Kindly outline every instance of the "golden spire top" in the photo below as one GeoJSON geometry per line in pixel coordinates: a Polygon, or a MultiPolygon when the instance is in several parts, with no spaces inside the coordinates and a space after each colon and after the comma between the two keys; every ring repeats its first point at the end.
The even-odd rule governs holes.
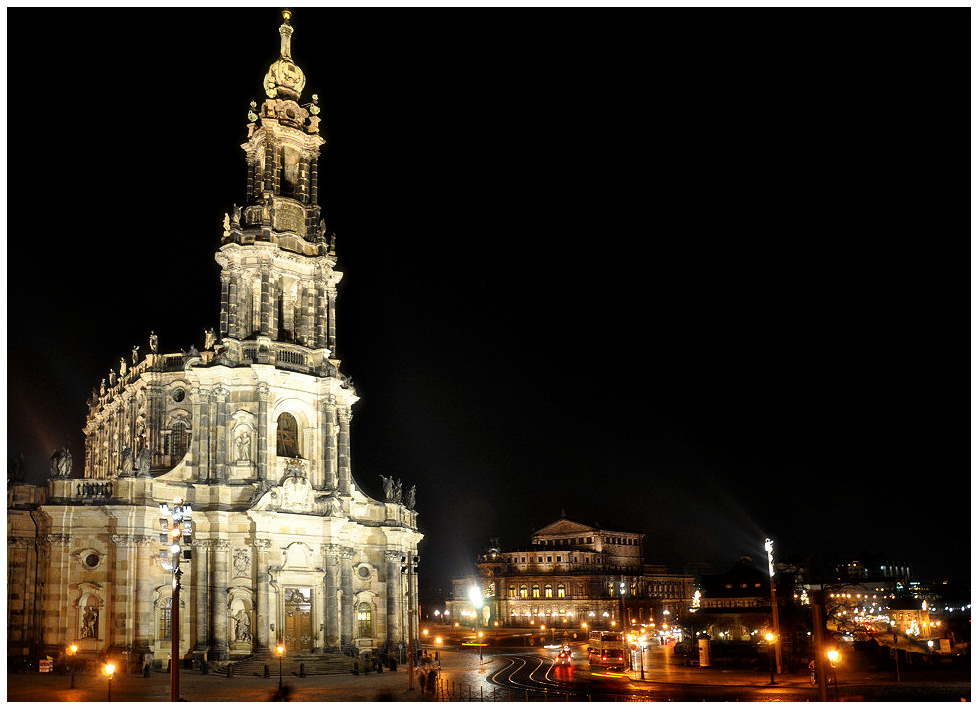
{"type": "Polygon", "coordinates": [[[291,11],[287,9],[282,12],[284,20],[279,29],[281,39],[280,52],[280,58],[271,65],[265,78],[264,87],[267,95],[271,98],[279,98],[297,100],[305,84],[304,74],[291,58],[291,37],[293,30],[290,24],[291,11]]]}

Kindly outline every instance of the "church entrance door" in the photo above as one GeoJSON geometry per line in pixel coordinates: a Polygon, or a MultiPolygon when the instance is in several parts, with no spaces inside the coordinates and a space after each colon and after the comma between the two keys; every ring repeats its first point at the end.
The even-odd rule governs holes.
{"type": "Polygon", "coordinates": [[[286,651],[294,653],[310,652],[313,647],[313,638],[311,612],[311,589],[305,588],[287,588],[285,598],[285,628],[284,639],[286,651]]]}

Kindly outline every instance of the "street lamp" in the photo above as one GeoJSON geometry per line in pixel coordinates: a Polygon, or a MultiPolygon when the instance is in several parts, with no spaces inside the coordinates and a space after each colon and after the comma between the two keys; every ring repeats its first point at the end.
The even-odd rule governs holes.
{"type": "Polygon", "coordinates": [[[837,650],[833,649],[826,652],[832,669],[833,681],[835,688],[835,693],[836,701],[839,701],[838,683],[836,669],[836,664],[838,660],[839,654],[837,650]]]}
{"type": "MultiPolygon", "coordinates": [[[[780,635],[778,608],[774,575],[773,555],[774,543],[770,538],[765,538],[765,547],[768,557],[770,581],[772,609],[773,630],[776,635],[780,635]]],[[[778,673],[782,674],[782,661],[780,644],[775,646],[775,651],[778,673]]]]}
{"type": "Polygon", "coordinates": [[[115,671],[115,664],[106,664],[104,667],[104,672],[108,679],[108,694],[107,701],[111,703],[111,683],[114,671],[115,671]]]}
{"type": "Polygon", "coordinates": [[[474,609],[472,614],[473,622],[473,628],[475,628],[477,624],[477,620],[479,613],[484,605],[484,597],[481,589],[477,586],[473,585],[468,591],[469,599],[474,609]]]}
{"type": "Polygon", "coordinates": [[[768,650],[770,665],[770,685],[774,685],[776,684],[774,675],[775,671],[774,645],[775,637],[773,633],[767,633],[765,636],[769,646],[768,650]]]}
{"type": "Polygon", "coordinates": [[[415,663],[416,659],[415,650],[415,635],[414,624],[416,608],[414,598],[414,585],[420,559],[418,555],[409,550],[401,558],[401,573],[406,575],[408,602],[408,673],[409,690],[413,689],[415,663]]]}
{"type": "Polygon", "coordinates": [[[279,683],[279,690],[282,690],[283,685],[282,680],[282,660],[284,653],[285,649],[282,644],[278,644],[276,650],[279,657],[280,662],[279,683]]]}
{"type": "Polygon", "coordinates": [[[71,675],[70,680],[70,688],[75,688],[75,666],[74,657],[78,649],[77,645],[73,644],[66,649],[69,656],[70,670],[71,675]]]}
{"type": "MultiPolygon", "coordinates": [[[[181,570],[180,565],[184,555],[180,542],[190,545],[192,536],[191,515],[191,506],[184,503],[184,499],[178,496],[172,500],[172,509],[166,502],[159,505],[161,528],[168,531],[160,536],[160,542],[170,544],[169,549],[161,551],[161,564],[165,570],[173,570],[171,606],[171,682],[170,701],[179,701],[180,635],[180,621],[179,604],[181,570]],[[171,562],[166,561],[168,550],[171,562]]],[[[186,550],[189,557],[190,550],[186,550]]]]}
{"type": "Polygon", "coordinates": [[[643,681],[645,679],[644,672],[644,657],[646,649],[647,637],[643,632],[639,637],[640,649],[640,677],[643,681]]]}
{"type": "Polygon", "coordinates": [[[480,665],[480,671],[485,671],[482,667],[483,659],[483,639],[484,635],[483,631],[479,631],[478,634],[479,649],[480,665]]]}

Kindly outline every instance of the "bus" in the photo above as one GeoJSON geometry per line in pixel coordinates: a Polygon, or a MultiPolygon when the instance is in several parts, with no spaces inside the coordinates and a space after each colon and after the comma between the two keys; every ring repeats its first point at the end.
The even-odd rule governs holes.
{"type": "Polygon", "coordinates": [[[589,634],[588,649],[589,665],[594,666],[623,669],[625,668],[623,637],[621,632],[593,631],[589,634]]]}

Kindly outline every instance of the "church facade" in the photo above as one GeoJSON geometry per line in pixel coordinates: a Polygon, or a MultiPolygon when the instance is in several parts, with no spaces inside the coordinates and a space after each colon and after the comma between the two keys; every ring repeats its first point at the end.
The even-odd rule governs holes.
{"type": "Polygon", "coordinates": [[[374,500],[359,489],[350,466],[351,422],[357,394],[335,355],[337,286],[342,278],[318,206],[317,181],[321,146],[317,100],[299,105],[306,77],[290,56],[292,28],[288,12],[280,30],[280,58],[267,70],[263,105],[252,104],[245,144],[245,201],[226,214],[216,259],[220,267],[220,332],[208,331],[202,351],[160,353],[154,332],[145,350],[117,363],[89,400],[83,477],[73,477],[67,450],[52,455],[51,477],[46,486],[8,483],[8,654],[57,653],[74,643],[82,656],[110,656],[143,662],[168,658],[173,632],[179,632],[180,658],[220,663],[265,653],[280,642],[292,653],[390,649],[408,645],[409,584],[417,580],[403,562],[419,543],[413,488],[403,492],[400,481],[385,479],[385,500],[374,500]],[[182,564],[179,628],[172,628],[172,572],[168,568],[166,525],[159,508],[176,497],[191,507],[188,553],[182,564]]]}

